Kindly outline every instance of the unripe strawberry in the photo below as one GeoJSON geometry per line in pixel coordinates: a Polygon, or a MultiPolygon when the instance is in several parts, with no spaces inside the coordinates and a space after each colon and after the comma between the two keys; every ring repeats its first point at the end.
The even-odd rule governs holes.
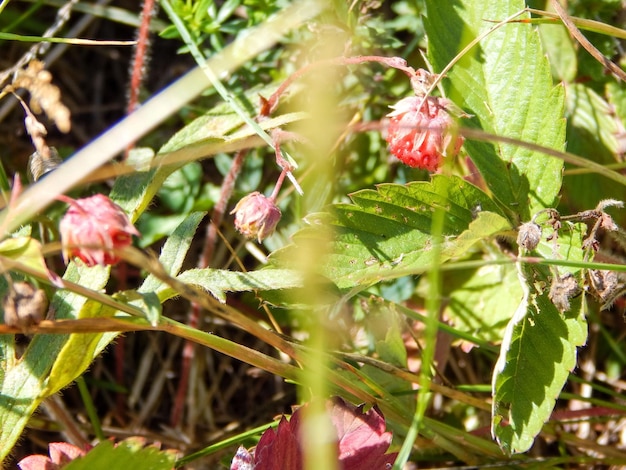
{"type": "Polygon", "coordinates": [[[403,99],[391,107],[394,111],[388,115],[389,121],[387,128],[386,137],[391,153],[408,166],[420,168],[435,172],[441,165],[443,156],[455,156],[459,151],[464,139],[454,132],[454,121],[447,111],[452,105],[447,99],[436,97],[411,96],[403,99]]]}
{"type": "Polygon", "coordinates": [[[77,257],[90,267],[96,265],[114,265],[119,261],[119,257],[114,254],[112,250],[130,246],[132,242],[132,235],[141,235],[132,224],[123,210],[106,196],[100,193],[90,197],[76,200],[64,197],[60,198],[71,205],[60,222],[59,230],[61,235],[64,259],[67,263],[69,258],[77,257]]]}
{"type": "Polygon", "coordinates": [[[235,226],[237,230],[247,238],[257,238],[259,242],[268,237],[273,233],[282,215],[280,210],[276,205],[273,199],[269,198],[258,192],[253,192],[240,200],[235,207],[231,214],[235,214],[235,226]]]}

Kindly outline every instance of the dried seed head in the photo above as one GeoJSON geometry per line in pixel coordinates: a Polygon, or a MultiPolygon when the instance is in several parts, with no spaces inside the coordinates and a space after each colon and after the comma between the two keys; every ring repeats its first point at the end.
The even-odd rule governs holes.
{"type": "Polygon", "coordinates": [[[27,282],[16,282],[11,284],[9,291],[3,300],[2,304],[4,312],[4,323],[9,326],[24,329],[39,323],[44,319],[48,306],[48,301],[44,291],[35,287],[27,282]]]}
{"type": "Polygon", "coordinates": [[[52,83],[52,75],[45,69],[42,62],[34,60],[30,62],[27,68],[18,71],[12,84],[12,89],[23,88],[29,91],[31,97],[30,102],[31,109],[36,113],[45,112],[48,117],[54,122],[59,130],[64,133],[69,132],[71,126],[69,109],[61,102],[61,94],[59,88],[52,83]]]}
{"type": "Polygon", "coordinates": [[[591,286],[591,292],[602,304],[602,308],[605,309],[609,308],[612,304],[624,291],[625,285],[620,281],[617,272],[605,270],[589,270],[588,275],[591,286]]]}
{"type": "Polygon", "coordinates": [[[570,272],[562,276],[555,276],[552,280],[549,294],[549,298],[561,313],[568,311],[570,308],[570,300],[574,297],[579,294],[581,290],[575,277],[570,272]]]}
{"type": "Polygon", "coordinates": [[[253,192],[240,200],[230,214],[235,214],[235,226],[237,230],[247,238],[256,238],[260,242],[271,235],[274,231],[282,215],[280,209],[275,205],[274,201],[258,192],[253,192]]]}
{"type": "Polygon", "coordinates": [[[391,108],[395,110],[388,115],[389,121],[385,138],[389,145],[390,152],[408,166],[421,168],[430,171],[436,171],[441,165],[443,156],[455,156],[459,151],[464,141],[463,137],[454,132],[454,121],[447,111],[450,101],[437,97],[425,97],[413,96],[402,99],[391,108]]]}
{"type": "Polygon", "coordinates": [[[517,240],[518,245],[529,251],[535,250],[541,239],[542,231],[540,226],[534,222],[528,222],[521,225],[519,229],[517,240]]]}
{"type": "Polygon", "coordinates": [[[132,245],[132,235],[139,236],[140,234],[132,224],[123,210],[106,196],[99,193],[91,197],[69,201],[70,206],[61,221],[59,229],[61,234],[64,258],[66,262],[71,258],[76,257],[82,260],[89,267],[96,265],[114,265],[119,261],[119,257],[113,253],[112,249],[119,249],[132,245]]]}
{"type": "Polygon", "coordinates": [[[610,231],[615,231],[619,230],[619,228],[612,218],[608,213],[604,212],[602,212],[599,221],[599,227],[605,230],[610,231]]]}

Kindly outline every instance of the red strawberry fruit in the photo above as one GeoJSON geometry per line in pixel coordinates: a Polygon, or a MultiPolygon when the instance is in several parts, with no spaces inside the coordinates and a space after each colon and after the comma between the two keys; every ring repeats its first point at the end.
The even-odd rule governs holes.
{"type": "Polygon", "coordinates": [[[387,129],[386,137],[391,153],[408,166],[420,168],[435,172],[441,165],[443,156],[455,156],[459,151],[464,139],[454,132],[454,121],[447,111],[452,105],[446,98],[434,97],[413,96],[402,99],[392,107],[394,111],[388,115],[390,119],[387,129]]]}

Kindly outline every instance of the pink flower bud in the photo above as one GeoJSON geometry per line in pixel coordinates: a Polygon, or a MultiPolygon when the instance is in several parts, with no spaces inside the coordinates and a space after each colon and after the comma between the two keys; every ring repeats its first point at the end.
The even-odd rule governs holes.
{"type": "Polygon", "coordinates": [[[412,96],[402,99],[391,108],[395,110],[388,115],[389,121],[386,137],[391,153],[408,166],[421,168],[431,171],[435,171],[440,167],[443,156],[455,156],[459,151],[464,140],[462,136],[455,134],[451,129],[454,123],[452,118],[447,111],[452,105],[449,101],[443,98],[435,97],[412,96]],[[423,102],[421,109],[417,107],[423,102]]]}
{"type": "Polygon", "coordinates": [[[273,199],[267,197],[258,192],[253,192],[240,200],[235,207],[231,214],[235,214],[235,226],[237,230],[247,238],[257,238],[259,242],[268,237],[273,233],[282,215],[280,210],[274,203],[273,199]]]}
{"type": "Polygon", "coordinates": [[[66,264],[70,258],[76,257],[82,260],[89,267],[96,265],[114,265],[119,261],[119,257],[114,254],[112,250],[130,246],[132,242],[132,235],[141,235],[132,224],[123,210],[106,196],[98,194],[91,197],[75,200],[63,197],[62,199],[70,204],[70,206],[60,222],[60,231],[63,249],[63,256],[66,264]]]}

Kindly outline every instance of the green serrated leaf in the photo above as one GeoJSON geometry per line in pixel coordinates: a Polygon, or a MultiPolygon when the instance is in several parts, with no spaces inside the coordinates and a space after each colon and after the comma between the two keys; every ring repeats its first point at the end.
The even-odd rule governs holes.
{"type": "Polygon", "coordinates": [[[158,325],[162,314],[162,309],[161,302],[157,294],[153,291],[140,292],[138,291],[124,291],[114,295],[115,298],[122,301],[135,306],[144,312],[146,320],[154,327],[158,325]]]}
{"type": "MultiPolygon", "coordinates": [[[[214,297],[223,302],[225,301],[225,292],[240,292],[258,290],[262,291],[267,290],[289,289],[300,288],[304,286],[304,277],[302,273],[294,270],[280,269],[266,269],[247,273],[213,269],[191,269],[180,274],[177,279],[182,282],[201,287],[209,291],[214,297]]],[[[158,295],[162,302],[177,295],[176,291],[169,287],[164,287],[158,291],[158,295]]]]}
{"type": "Polygon", "coordinates": [[[27,237],[18,237],[16,238],[9,238],[0,242],[0,258],[5,258],[17,261],[45,277],[49,277],[50,275],[43,256],[41,243],[37,240],[27,237]]]}
{"type": "MultiPolygon", "coordinates": [[[[54,363],[46,381],[45,389],[43,390],[41,398],[49,396],[57,392],[71,383],[87,369],[97,354],[97,347],[102,336],[102,333],[74,333],[69,335],[69,339],[65,343],[58,354],[56,355],[54,363]]],[[[111,307],[105,306],[90,299],[85,302],[77,318],[86,318],[109,317],[113,316],[117,311],[111,307]]]]}
{"type": "MultiPolygon", "coordinates": [[[[501,211],[488,195],[461,178],[436,175],[431,182],[417,182],[404,185],[386,184],[378,186],[376,191],[372,190],[359,191],[351,196],[355,204],[338,204],[331,207],[333,214],[315,214],[306,218],[311,227],[296,233],[293,238],[297,246],[300,241],[309,237],[326,239],[324,231],[328,226],[335,230],[335,238],[329,243],[326,256],[320,264],[320,272],[342,289],[371,284],[375,282],[423,272],[435,262],[443,262],[451,257],[464,253],[471,245],[510,227],[501,211]],[[432,216],[436,207],[445,209],[444,240],[441,256],[433,259],[431,230],[432,216]]],[[[279,252],[271,259],[278,264],[289,265],[293,246],[279,252]]]]}
{"type": "MultiPolygon", "coordinates": [[[[587,325],[583,309],[584,303],[581,296],[573,301],[570,309],[562,315],[549,298],[551,277],[551,271],[545,266],[522,263],[517,266],[524,294],[522,301],[506,328],[499,357],[493,374],[493,403],[492,432],[504,450],[515,453],[527,451],[553,410],[557,398],[576,362],[576,348],[585,344],[587,336],[587,325]]],[[[582,260],[582,225],[574,231],[559,237],[558,242],[563,248],[556,252],[551,252],[552,257],[565,252],[570,260],[582,260]]]]}
{"type": "MultiPolygon", "coordinates": [[[[198,226],[207,213],[201,212],[194,212],[188,216],[178,226],[168,238],[163,247],[159,257],[159,261],[168,275],[175,276],[179,273],[198,226]]],[[[155,292],[164,283],[153,275],[149,275],[144,281],[138,291],[139,293],[155,292]]]]}
{"type": "MultiPolygon", "coordinates": [[[[448,97],[474,117],[463,121],[464,126],[479,128],[490,133],[530,142],[559,150],[563,150],[565,140],[564,99],[562,86],[553,87],[549,66],[542,50],[536,30],[531,25],[509,24],[498,29],[481,41],[449,71],[443,82],[448,91],[448,97]]],[[[542,208],[554,206],[561,187],[562,161],[515,145],[497,143],[493,144],[467,140],[464,147],[480,171],[493,194],[507,209],[518,214],[522,220],[528,220],[530,214],[542,208]]],[[[465,0],[454,2],[427,0],[428,20],[425,24],[429,41],[428,54],[435,71],[442,70],[465,45],[494,25],[489,20],[502,20],[526,7],[522,0],[514,0],[495,2],[480,2],[465,0]]]]}
{"type": "Polygon", "coordinates": [[[505,334],[505,338],[494,375],[493,386],[494,399],[492,431],[501,447],[509,452],[517,453],[527,451],[532,445],[536,436],[540,431],[552,412],[557,398],[576,362],[576,348],[584,344],[587,336],[586,324],[578,303],[578,314],[574,317],[561,315],[545,294],[541,295],[532,294],[521,304],[505,334]]]}
{"type": "Polygon", "coordinates": [[[552,74],[556,81],[563,81],[567,83],[573,82],[576,76],[578,63],[576,50],[573,40],[565,26],[561,24],[540,24],[539,31],[543,47],[547,52],[550,63],[552,74]]]}
{"type": "Polygon", "coordinates": [[[67,470],[100,470],[121,469],[148,470],[170,470],[173,468],[176,458],[174,453],[167,451],[161,451],[157,448],[149,446],[145,447],[145,440],[136,438],[134,439],[128,439],[115,445],[109,441],[102,441],[84,456],[76,459],[63,467],[67,470]]]}
{"type": "Polygon", "coordinates": [[[515,268],[510,265],[492,265],[486,264],[470,275],[465,271],[447,273],[444,281],[445,295],[450,299],[445,308],[444,315],[456,329],[478,336],[486,341],[495,342],[501,341],[506,326],[515,310],[519,304],[523,294],[515,268]]]}

